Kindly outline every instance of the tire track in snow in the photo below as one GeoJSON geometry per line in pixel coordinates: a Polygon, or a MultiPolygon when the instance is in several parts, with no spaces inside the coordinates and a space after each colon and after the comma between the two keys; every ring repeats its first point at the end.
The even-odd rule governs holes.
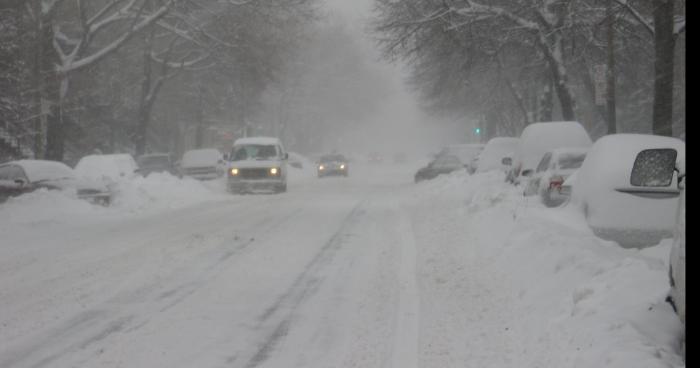
{"type": "MultiPolygon", "coordinates": [[[[243,253],[252,244],[261,239],[273,229],[298,216],[302,209],[296,209],[276,219],[267,217],[253,224],[246,232],[254,234],[259,234],[241,242],[232,249],[226,250],[220,256],[214,257],[212,262],[200,269],[202,275],[193,281],[167,288],[160,281],[149,283],[123,293],[118,294],[104,301],[101,306],[79,313],[30,346],[10,353],[5,359],[0,359],[0,367],[14,367],[18,365],[36,368],[50,366],[56,361],[74,352],[85,349],[107,339],[114,334],[124,332],[132,332],[148,325],[150,314],[137,317],[129,312],[129,305],[133,304],[154,303],[161,306],[154,313],[162,313],[174,307],[195,293],[220,271],[233,256],[243,253]]],[[[214,249],[218,250],[223,246],[228,247],[232,240],[226,238],[214,249]]]]}
{"type": "Polygon", "coordinates": [[[398,281],[400,287],[394,333],[394,343],[390,365],[394,368],[417,368],[417,363],[419,328],[419,292],[416,277],[416,246],[414,234],[408,217],[399,208],[399,224],[401,260],[398,281]]]}
{"type": "MultiPolygon", "coordinates": [[[[360,201],[343,220],[339,228],[308,263],[286,292],[277,298],[258,318],[259,329],[266,329],[264,325],[278,315],[282,314],[281,319],[275,323],[272,331],[268,334],[245,366],[247,368],[256,368],[266,361],[279,343],[287,334],[293,321],[295,312],[301,304],[317,291],[324,279],[317,275],[321,269],[332,261],[336,253],[342,246],[347,229],[356,223],[357,219],[366,212],[360,209],[366,201],[360,201]]],[[[229,363],[237,360],[237,355],[226,359],[229,363]]]]}

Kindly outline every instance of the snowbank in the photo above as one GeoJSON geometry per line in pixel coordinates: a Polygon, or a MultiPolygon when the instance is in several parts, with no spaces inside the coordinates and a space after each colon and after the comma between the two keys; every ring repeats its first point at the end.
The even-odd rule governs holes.
{"type": "Polygon", "coordinates": [[[657,367],[684,366],[679,354],[681,326],[671,307],[664,300],[669,289],[667,272],[670,242],[666,241],[641,251],[621,248],[615,244],[595,237],[579,211],[568,207],[547,209],[537,201],[522,197],[518,188],[503,183],[502,174],[492,172],[475,175],[452,174],[418,185],[419,192],[410,205],[419,208],[414,223],[421,224],[416,233],[433,234],[421,241],[432,245],[422,251],[418,258],[427,260],[418,272],[425,277],[422,287],[427,295],[435,294],[423,300],[423,317],[453,311],[453,319],[448,322],[437,320],[422,321],[425,325],[440,326],[444,335],[461,335],[459,341],[445,342],[446,347],[437,346],[426,349],[423,354],[438,354],[442,351],[464,351],[462,356],[450,360],[476,366],[503,367],[657,367]],[[428,313],[433,308],[442,313],[428,313]]]}
{"type": "Polygon", "coordinates": [[[188,206],[203,202],[217,200],[231,200],[231,196],[226,193],[223,181],[202,182],[189,178],[180,179],[166,173],[154,173],[146,177],[137,177],[133,179],[120,179],[115,182],[112,203],[109,207],[94,205],[60,191],[40,190],[10,199],[6,203],[0,204],[0,231],[17,226],[37,226],[66,223],[87,222],[98,219],[100,216],[109,217],[131,215],[136,213],[151,214],[188,206]]]}

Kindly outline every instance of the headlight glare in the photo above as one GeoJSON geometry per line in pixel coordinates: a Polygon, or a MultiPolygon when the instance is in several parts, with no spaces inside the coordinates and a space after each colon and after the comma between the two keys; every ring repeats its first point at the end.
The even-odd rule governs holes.
{"type": "Polygon", "coordinates": [[[230,170],[230,174],[233,176],[237,176],[239,173],[239,169],[237,168],[231,168],[230,170]]]}
{"type": "Polygon", "coordinates": [[[279,169],[277,168],[271,168],[270,170],[270,174],[273,175],[277,175],[279,173],[279,169]]]}

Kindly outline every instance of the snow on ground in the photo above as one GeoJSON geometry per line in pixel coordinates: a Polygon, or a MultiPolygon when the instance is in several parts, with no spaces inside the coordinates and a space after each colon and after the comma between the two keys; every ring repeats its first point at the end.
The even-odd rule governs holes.
{"type": "Polygon", "coordinates": [[[579,213],[567,207],[548,209],[503,181],[503,173],[453,174],[414,185],[414,165],[352,165],[350,178],[316,178],[314,167],[289,170],[289,193],[265,196],[230,196],[222,180],[206,182],[155,175],[120,184],[113,206],[105,208],[43,190],[0,204],[0,301],[0,366],[5,367],[330,367],[572,367],[684,367],[678,352],[682,326],[664,299],[668,290],[667,271],[670,242],[642,250],[625,249],[594,236],[579,213]]]}
{"type": "Polygon", "coordinates": [[[442,343],[423,347],[423,357],[426,363],[436,356],[444,358],[444,366],[505,367],[666,367],[683,365],[679,355],[681,328],[676,315],[664,300],[669,289],[667,272],[670,245],[668,241],[642,251],[622,249],[617,244],[597,239],[587,227],[581,215],[570,208],[547,209],[531,198],[522,198],[520,190],[503,183],[501,173],[486,173],[469,177],[461,173],[423,184],[414,223],[421,224],[425,245],[419,257],[425,261],[419,270],[423,288],[430,297],[424,298],[422,315],[439,317],[423,322],[428,330],[434,330],[433,339],[442,343]]]}

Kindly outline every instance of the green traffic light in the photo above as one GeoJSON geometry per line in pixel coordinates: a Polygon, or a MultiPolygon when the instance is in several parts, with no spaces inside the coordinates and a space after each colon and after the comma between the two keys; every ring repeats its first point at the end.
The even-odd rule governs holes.
{"type": "Polygon", "coordinates": [[[475,132],[476,134],[480,134],[480,128],[475,128],[475,132]]]}

